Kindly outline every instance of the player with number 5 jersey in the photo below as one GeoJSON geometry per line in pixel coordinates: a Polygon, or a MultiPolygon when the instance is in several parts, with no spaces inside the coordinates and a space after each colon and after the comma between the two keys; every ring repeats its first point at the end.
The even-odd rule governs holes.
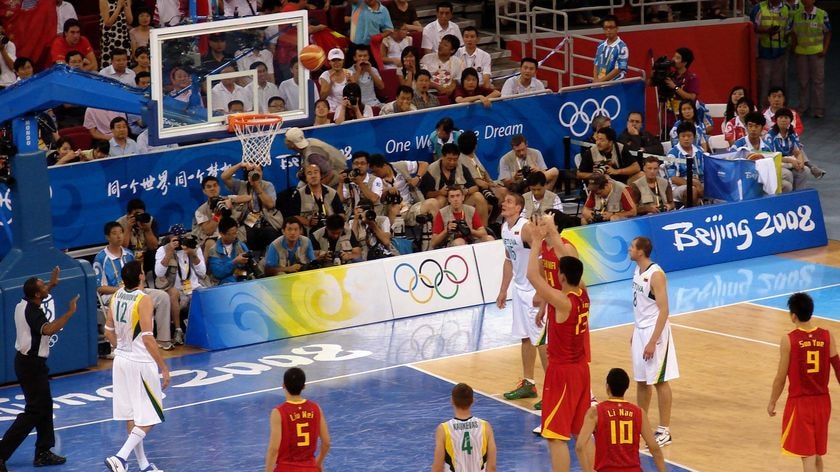
{"type": "Polygon", "coordinates": [[[489,423],[485,420],[472,416],[471,407],[474,401],[473,389],[468,384],[460,383],[453,387],[451,395],[451,402],[454,412],[453,418],[440,424],[435,432],[435,450],[431,472],[496,472],[496,446],[492,428],[489,423]]]}

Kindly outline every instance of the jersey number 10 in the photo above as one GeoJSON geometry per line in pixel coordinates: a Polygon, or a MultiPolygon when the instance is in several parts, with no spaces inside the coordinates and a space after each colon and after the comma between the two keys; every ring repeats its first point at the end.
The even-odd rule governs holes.
{"type": "Polygon", "coordinates": [[[611,444],[633,444],[633,421],[612,420],[610,422],[611,444]]]}

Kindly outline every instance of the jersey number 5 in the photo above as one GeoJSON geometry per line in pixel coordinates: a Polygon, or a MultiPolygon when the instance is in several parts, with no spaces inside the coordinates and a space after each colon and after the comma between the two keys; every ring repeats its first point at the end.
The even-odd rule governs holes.
{"type": "Polygon", "coordinates": [[[309,423],[297,423],[296,426],[297,435],[299,440],[296,445],[301,447],[310,445],[310,433],[305,430],[309,427],[309,423]]]}

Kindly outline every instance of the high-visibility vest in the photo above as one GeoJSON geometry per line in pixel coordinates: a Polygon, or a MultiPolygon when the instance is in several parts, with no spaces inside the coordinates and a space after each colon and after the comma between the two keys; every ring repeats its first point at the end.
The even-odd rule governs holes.
{"type": "Polygon", "coordinates": [[[793,30],[797,38],[797,44],[794,50],[794,54],[807,55],[814,55],[823,52],[824,25],[827,15],[825,11],[819,8],[815,8],[814,14],[808,14],[802,8],[795,13],[793,20],[793,30]]]}
{"type": "Polygon", "coordinates": [[[763,34],[759,35],[759,44],[762,48],[773,49],[782,49],[788,47],[788,39],[786,34],[787,26],[790,20],[791,15],[791,11],[788,5],[783,3],[780,9],[776,11],[772,11],[768,1],[762,1],[759,6],[760,12],[760,27],[766,29],[777,25],[781,30],[777,33],[772,35],[768,34],[763,34]]]}

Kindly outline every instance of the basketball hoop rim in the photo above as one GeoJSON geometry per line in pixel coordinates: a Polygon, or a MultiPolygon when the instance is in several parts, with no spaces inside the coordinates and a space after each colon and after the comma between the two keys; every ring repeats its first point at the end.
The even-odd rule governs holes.
{"type": "Polygon", "coordinates": [[[227,116],[228,124],[228,132],[236,132],[237,126],[254,125],[269,125],[280,124],[284,121],[281,116],[273,114],[240,113],[227,116]]]}

